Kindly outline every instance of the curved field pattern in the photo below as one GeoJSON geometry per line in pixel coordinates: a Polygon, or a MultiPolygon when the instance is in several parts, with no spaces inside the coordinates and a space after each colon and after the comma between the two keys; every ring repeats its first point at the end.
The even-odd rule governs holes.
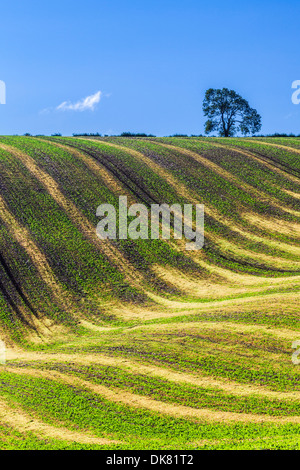
{"type": "Polygon", "coordinates": [[[300,449],[300,365],[292,361],[293,343],[300,338],[299,318],[300,258],[300,140],[296,138],[191,138],[177,137],[151,138],[0,137],[0,338],[6,344],[5,361],[0,362],[0,449],[300,449]],[[96,236],[97,207],[105,202],[118,208],[119,196],[127,196],[128,206],[139,202],[150,210],[151,204],[205,204],[205,243],[201,250],[185,250],[185,239],[121,239],[101,240],[96,236]]]}

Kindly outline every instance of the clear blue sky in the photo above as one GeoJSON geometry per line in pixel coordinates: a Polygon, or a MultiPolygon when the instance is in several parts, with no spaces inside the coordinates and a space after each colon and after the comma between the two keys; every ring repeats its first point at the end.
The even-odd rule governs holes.
{"type": "Polygon", "coordinates": [[[1,56],[0,79],[6,83],[7,91],[6,105],[0,105],[0,134],[49,134],[57,132],[67,135],[77,132],[99,132],[103,134],[117,134],[124,131],[152,133],[159,136],[177,133],[194,134],[204,133],[203,98],[206,89],[228,87],[240,93],[262,116],[262,133],[284,132],[300,134],[300,105],[291,104],[292,82],[300,79],[300,1],[268,0],[241,2],[236,1],[166,0],[89,0],[81,1],[53,0],[48,2],[29,0],[10,1],[1,3],[1,25],[0,34],[1,56]],[[83,104],[82,99],[92,97],[83,104]]]}

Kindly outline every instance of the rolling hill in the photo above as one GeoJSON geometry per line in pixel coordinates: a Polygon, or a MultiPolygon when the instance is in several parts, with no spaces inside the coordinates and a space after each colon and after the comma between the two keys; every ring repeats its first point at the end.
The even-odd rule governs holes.
{"type": "Polygon", "coordinates": [[[0,449],[228,449],[299,449],[300,414],[299,395],[299,366],[292,362],[292,342],[299,339],[300,239],[300,138],[228,138],[30,137],[4,136],[0,139],[0,335],[7,347],[7,360],[0,373],[0,449]],[[139,203],[149,208],[153,204],[205,204],[205,241],[202,250],[186,250],[184,240],[145,239],[101,240],[96,236],[97,207],[104,202],[116,206],[121,195],[131,204],[139,203]]]}

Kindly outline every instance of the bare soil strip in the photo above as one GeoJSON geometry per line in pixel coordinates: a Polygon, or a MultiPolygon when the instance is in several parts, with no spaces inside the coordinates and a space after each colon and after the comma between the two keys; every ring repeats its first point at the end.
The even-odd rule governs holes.
{"type": "MultiPolygon", "coordinates": [[[[298,336],[300,337],[300,331],[291,330],[282,328],[269,327],[261,325],[242,323],[235,323],[228,321],[224,322],[210,321],[174,323],[168,324],[168,330],[183,330],[192,331],[206,329],[235,331],[245,333],[264,333],[277,338],[285,339],[291,342],[298,336]]],[[[165,331],[167,325],[161,324],[157,324],[152,324],[140,325],[130,328],[130,332],[136,329],[152,329],[165,331]]]]}
{"type": "Polygon", "coordinates": [[[296,199],[300,199],[300,193],[298,193],[288,190],[284,189],[280,189],[283,191],[296,199]]]}
{"type": "MultiPolygon", "coordinates": [[[[174,308],[189,309],[197,309],[198,312],[209,309],[213,307],[223,307],[231,305],[239,306],[246,303],[246,304],[251,303],[257,304],[259,300],[262,304],[265,300],[267,303],[270,299],[278,299],[278,302],[288,302],[289,298],[292,297],[299,298],[299,293],[292,292],[284,293],[271,293],[263,295],[258,294],[258,295],[240,298],[235,298],[223,300],[218,300],[205,303],[198,302],[197,306],[195,302],[186,302],[174,300],[164,299],[156,300],[166,307],[174,308]]],[[[178,315],[178,311],[177,313],[173,311],[167,314],[164,313],[160,313],[160,316],[165,316],[169,318],[174,315],[178,315]]],[[[151,294],[154,299],[156,294],[151,294]]]]}
{"type": "Polygon", "coordinates": [[[167,403],[147,397],[142,396],[119,389],[115,388],[111,389],[105,386],[94,384],[85,380],[80,379],[76,377],[49,370],[20,369],[6,368],[9,372],[36,377],[50,379],[62,382],[71,385],[85,388],[111,401],[124,404],[134,408],[142,408],[176,417],[183,417],[199,421],[209,421],[226,422],[231,421],[264,423],[262,422],[281,423],[292,423],[296,424],[300,423],[300,416],[282,417],[275,417],[262,415],[232,412],[216,411],[206,408],[198,409],[181,405],[175,405],[167,403]]]}
{"type": "Polygon", "coordinates": [[[268,217],[264,216],[264,217],[251,213],[246,213],[241,215],[252,224],[257,226],[261,226],[265,229],[271,231],[275,231],[281,233],[285,233],[291,236],[300,236],[300,224],[294,223],[289,222],[281,219],[268,217]]]}
{"type": "MultiPolygon", "coordinates": [[[[237,300],[239,295],[244,295],[249,297],[269,291],[269,293],[282,286],[300,290],[300,276],[295,276],[288,278],[269,278],[270,282],[265,278],[260,278],[248,275],[243,276],[233,272],[227,271],[221,269],[211,270],[211,279],[197,279],[185,275],[175,268],[166,268],[159,265],[155,265],[152,270],[162,279],[175,286],[182,291],[193,297],[191,300],[190,307],[197,308],[197,301],[199,303],[199,298],[208,302],[222,301],[229,296],[237,300]],[[212,279],[215,274],[218,274],[218,279],[212,279]],[[220,276],[223,276],[223,282],[220,281],[220,276]]],[[[134,313],[132,307],[130,312],[123,311],[122,315],[134,313]]],[[[144,318],[145,308],[141,312],[141,318],[144,318]]],[[[119,316],[117,309],[115,309],[115,314],[119,316]]],[[[206,269],[209,270],[209,265],[206,269]]]]}
{"type": "Polygon", "coordinates": [[[263,141],[259,141],[251,139],[250,143],[251,142],[257,143],[261,145],[265,145],[279,148],[290,151],[295,153],[300,154],[300,149],[299,149],[292,147],[284,145],[283,145],[276,143],[272,143],[263,141]]]}
{"type": "Polygon", "coordinates": [[[83,444],[109,445],[114,444],[120,444],[121,441],[106,439],[108,438],[103,438],[95,437],[84,432],[73,431],[63,426],[56,427],[45,423],[39,420],[25,412],[20,407],[16,408],[10,407],[4,400],[0,399],[0,418],[1,422],[4,422],[16,429],[22,433],[31,432],[37,434],[38,437],[57,439],[65,441],[77,442],[83,444]]]}
{"type": "MultiPolygon", "coordinates": [[[[219,240],[218,244],[222,249],[235,254],[235,256],[249,257],[251,261],[255,260],[258,262],[264,262],[264,264],[274,268],[285,269],[299,269],[300,265],[300,261],[292,260],[277,256],[268,255],[264,253],[259,253],[239,247],[237,245],[226,240],[219,240]]],[[[278,224],[276,219],[263,218],[257,217],[257,218],[252,213],[248,214],[243,214],[242,217],[250,222],[254,225],[259,226],[259,224],[262,228],[281,233],[285,232],[289,235],[294,237],[296,230],[293,230],[292,224],[287,224],[285,227],[285,221],[280,220],[278,224]]],[[[300,231],[300,224],[295,228],[300,231]]]]}

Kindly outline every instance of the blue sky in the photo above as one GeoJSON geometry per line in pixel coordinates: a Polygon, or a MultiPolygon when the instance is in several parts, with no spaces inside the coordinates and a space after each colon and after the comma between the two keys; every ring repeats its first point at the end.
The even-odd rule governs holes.
{"type": "Polygon", "coordinates": [[[206,89],[227,87],[240,93],[262,116],[262,133],[284,132],[300,134],[300,106],[292,103],[292,82],[300,79],[299,42],[300,1],[239,1],[163,0],[130,0],[40,1],[12,1],[1,3],[1,21],[0,38],[1,56],[0,79],[6,83],[6,105],[0,105],[0,134],[50,134],[59,132],[66,136],[78,132],[99,132],[103,134],[118,134],[124,131],[152,133],[159,136],[177,133],[192,134],[204,133],[204,117],[202,111],[202,103],[206,89]]]}

